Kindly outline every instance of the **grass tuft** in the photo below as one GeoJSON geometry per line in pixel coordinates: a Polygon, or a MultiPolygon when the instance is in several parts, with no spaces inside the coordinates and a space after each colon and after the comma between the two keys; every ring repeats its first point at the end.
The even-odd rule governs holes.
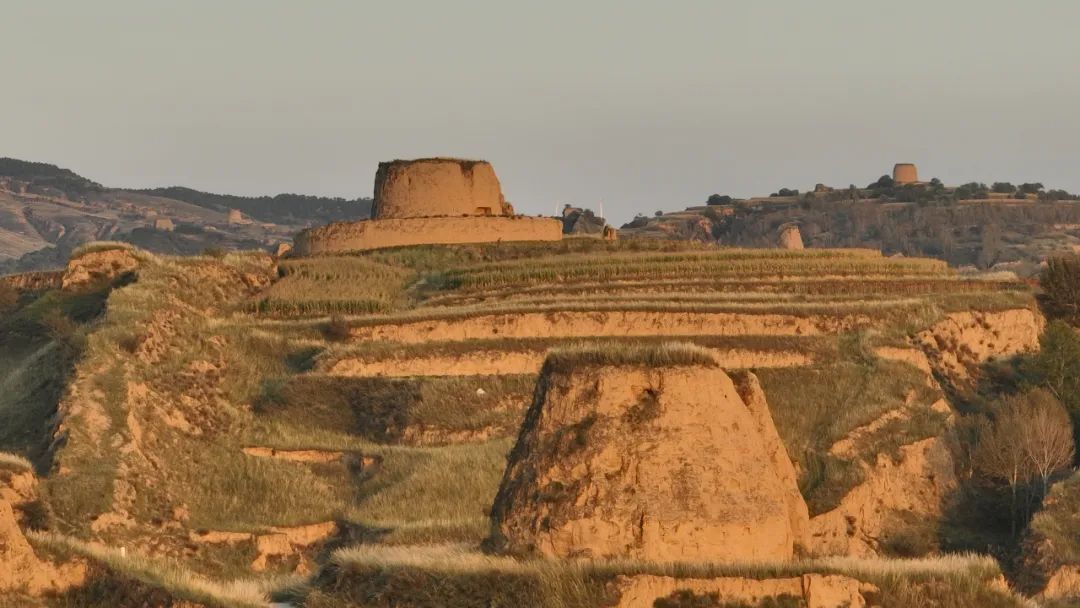
{"type": "Polygon", "coordinates": [[[118,574],[166,591],[177,598],[194,602],[202,602],[226,608],[266,608],[271,593],[278,589],[296,585],[300,582],[296,577],[279,577],[225,581],[218,581],[196,575],[185,569],[176,562],[154,559],[95,543],[87,543],[71,537],[45,532],[28,532],[27,537],[34,545],[59,554],[81,556],[100,563],[118,574]]]}
{"type": "Polygon", "coordinates": [[[0,452],[0,468],[19,472],[32,471],[33,467],[32,463],[27,459],[19,455],[5,452],[0,452]]]}

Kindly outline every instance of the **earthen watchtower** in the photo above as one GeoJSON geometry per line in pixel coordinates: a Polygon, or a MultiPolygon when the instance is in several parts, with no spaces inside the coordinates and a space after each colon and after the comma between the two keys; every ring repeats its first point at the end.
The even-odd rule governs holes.
{"type": "Polygon", "coordinates": [[[915,165],[911,163],[898,163],[894,165],[893,174],[893,180],[895,184],[903,184],[918,183],[918,179],[917,170],[915,165]]]}

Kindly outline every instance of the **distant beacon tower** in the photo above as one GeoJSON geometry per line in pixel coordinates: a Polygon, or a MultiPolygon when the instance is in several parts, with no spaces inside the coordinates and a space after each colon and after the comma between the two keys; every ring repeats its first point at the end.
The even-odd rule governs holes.
{"type": "Polygon", "coordinates": [[[917,183],[918,179],[917,170],[915,165],[911,163],[898,163],[894,165],[893,176],[894,183],[899,184],[917,183]]]}

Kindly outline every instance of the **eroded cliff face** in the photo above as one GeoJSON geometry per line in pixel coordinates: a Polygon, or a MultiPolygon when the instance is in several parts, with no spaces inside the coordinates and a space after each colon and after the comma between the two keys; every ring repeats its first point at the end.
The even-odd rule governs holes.
{"type": "Polygon", "coordinates": [[[432,158],[413,160],[399,160],[380,163],[375,177],[373,218],[378,220],[446,216],[497,216],[512,215],[512,210],[503,197],[500,184],[489,162],[446,158],[432,158]]]}
{"type": "Polygon", "coordinates": [[[749,374],[742,382],[745,401],[728,375],[718,367],[695,366],[650,368],[629,366],[608,367],[586,366],[567,372],[545,370],[493,506],[491,547],[502,552],[563,557],[625,557],[658,560],[754,561],[791,559],[807,528],[806,513],[792,470],[755,381],[749,374]]]}
{"type": "Polygon", "coordinates": [[[934,371],[954,384],[961,385],[970,381],[978,366],[989,361],[1035,351],[1039,349],[1039,338],[1045,326],[1045,320],[1039,312],[1024,308],[990,312],[959,312],[950,314],[916,336],[916,341],[924,350],[934,371]]]}
{"type": "Polygon", "coordinates": [[[67,290],[76,290],[109,284],[129,274],[136,272],[139,266],[139,260],[130,248],[118,247],[97,251],[93,251],[77,257],[73,257],[68,263],[62,279],[62,289],[67,290]]]}
{"type": "Polygon", "coordinates": [[[811,519],[809,553],[816,555],[851,555],[863,557],[878,555],[891,536],[902,532],[904,521],[912,518],[917,521],[936,520],[941,517],[950,496],[957,486],[953,460],[943,438],[933,437],[900,448],[898,457],[879,453],[876,462],[866,468],[866,481],[850,491],[836,508],[811,519]]]}
{"type": "Polygon", "coordinates": [[[0,469],[0,600],[8,593],[23,593],[35,596],[45,593],[55,593],[83,583],[86,577],[86,566],[82,563],[54,564],[40,558],[28,542],[19,523],[20,515],[37,497],[36,481],[32,472],[13,472],[0,469]]]}

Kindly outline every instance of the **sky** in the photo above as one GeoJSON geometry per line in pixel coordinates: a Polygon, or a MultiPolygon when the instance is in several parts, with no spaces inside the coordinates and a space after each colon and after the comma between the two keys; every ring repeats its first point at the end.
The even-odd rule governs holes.
{"type": "Polygon", "coordinates": [[[764,195],[783,187],[867,185],[899,162],[916,162],[922,178],[939,177],[948,184],[976,181],[1033,181],[1080,192],[1080,35],[1080,1],[955,0],[621,1],[594,0],[409,2],[234,0],[0,1],[0,156],[54,163],[112,187],[185,186],[215,192],[251,195],[290,192],[347,197],[370,196],[377,162],[397,158],[452,156],[490,160],[519,213],[550,213],[564,202],[599,208],[618,224],[640,214],[702,204],[709,194],[764,195]]]}

